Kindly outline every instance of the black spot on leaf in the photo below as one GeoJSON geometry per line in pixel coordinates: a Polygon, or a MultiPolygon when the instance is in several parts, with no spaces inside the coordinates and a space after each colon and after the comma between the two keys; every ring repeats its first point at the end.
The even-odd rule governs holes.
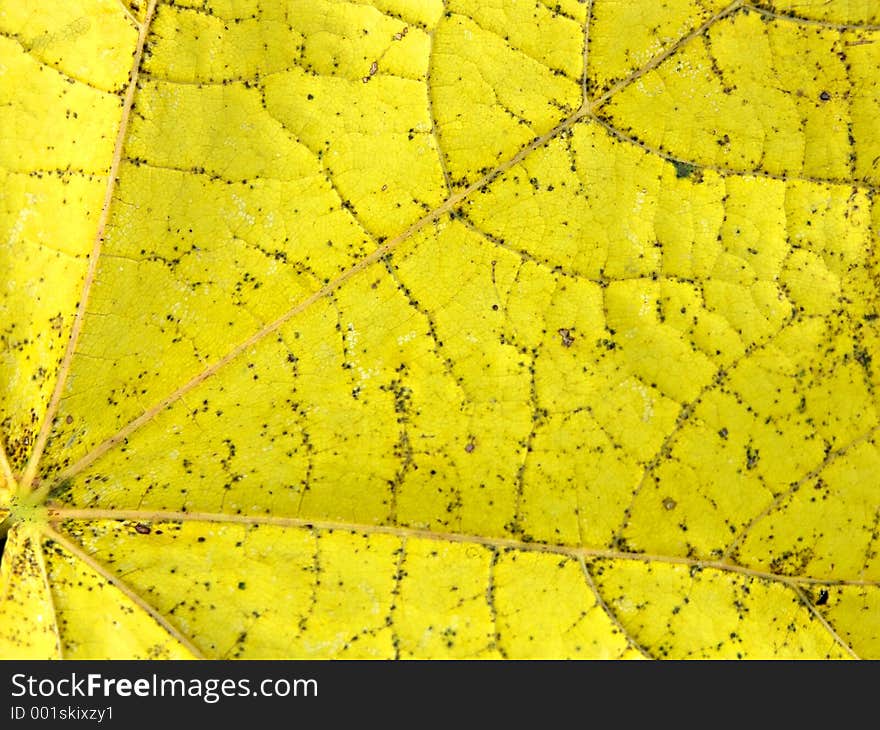
{"type": "Polygon", "coordinates": [[[746,468],[749,470],[753,469],[756,467],[760,457],[759,455],[759,451],[750,446],[746,446],[746,468]]]}
{"type": "Polygon", "coordinates": [[[676,160],[672,160],[672,163],[675,169],[676,177],[680,179],[685,178],[693,180],[695,182],[700,182],[702,179],[702,174],[697,166],[686,162],[676,160]]]}

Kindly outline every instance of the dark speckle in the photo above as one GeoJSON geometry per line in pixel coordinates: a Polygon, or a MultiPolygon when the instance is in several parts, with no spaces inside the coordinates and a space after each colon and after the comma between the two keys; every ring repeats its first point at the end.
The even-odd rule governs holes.
{"type": "Polygon", "coordinates": [[[872,358],[867,350],[859,347],[854,347],[854,358],[864,369],[869,371],[871,366],[872,358]]]}
{"type": "Polygon", "coordinates": [[[690,163],[676,160],[671,160],[675,170],[677,178],[692,178],[696,181],[699,181],[700,177],[698,174],[698,170],[696,166],[690,163]]]}
{"type": "Polygon", "coordinates": [[[759,451],[755,449],[750,446],[747,446],[746,451],[746,466],[748,470],[754,469],[756,467],[759,460],[759,451]]]}

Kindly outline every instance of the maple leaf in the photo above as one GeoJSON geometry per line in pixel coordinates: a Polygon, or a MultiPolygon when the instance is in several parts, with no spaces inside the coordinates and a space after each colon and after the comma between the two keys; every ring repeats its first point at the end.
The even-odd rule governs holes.
{"type": "Polygon", "coordinates": [[[880,655],[878,382],[877,191],[880,163],[880,11],[870,3],[562,0],[326,2],[322,0],[0,1],[0,258],[0,424],[3,436],[0,500],[6,542],[0,572],[0,654],[7,657],[836,657],[880,655]]]}

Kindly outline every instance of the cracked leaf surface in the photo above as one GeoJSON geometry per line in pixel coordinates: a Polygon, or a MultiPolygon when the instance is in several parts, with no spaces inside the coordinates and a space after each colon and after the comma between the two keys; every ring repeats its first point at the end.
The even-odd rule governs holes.
{"type": "Polygon", "coordinates": [[[876,657],[880,652],[878,446],[877,176],[880,168],[880,27],[871,3],[576,2],[379,0],[355,3],[243,0],[41,3],[0,1],[1,238],[2,509],[9,532],[1,572],[0,653],[10,656],[115,657],[876,657]]]}

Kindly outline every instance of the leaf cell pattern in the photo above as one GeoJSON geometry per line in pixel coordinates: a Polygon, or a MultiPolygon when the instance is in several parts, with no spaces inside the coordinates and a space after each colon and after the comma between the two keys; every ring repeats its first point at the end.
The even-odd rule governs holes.
{"type": "Polygon", "coordinates": [[[878,374],[878,186],[880,178],[880,10],[868,2],[445,0],[170,0],[45,2],[0,2],[0,255],[6,276],[0,290],[1,516],[5,516],[0,639],[3,655],[70,657],[873,657],[880,656],[878,374]]]}

